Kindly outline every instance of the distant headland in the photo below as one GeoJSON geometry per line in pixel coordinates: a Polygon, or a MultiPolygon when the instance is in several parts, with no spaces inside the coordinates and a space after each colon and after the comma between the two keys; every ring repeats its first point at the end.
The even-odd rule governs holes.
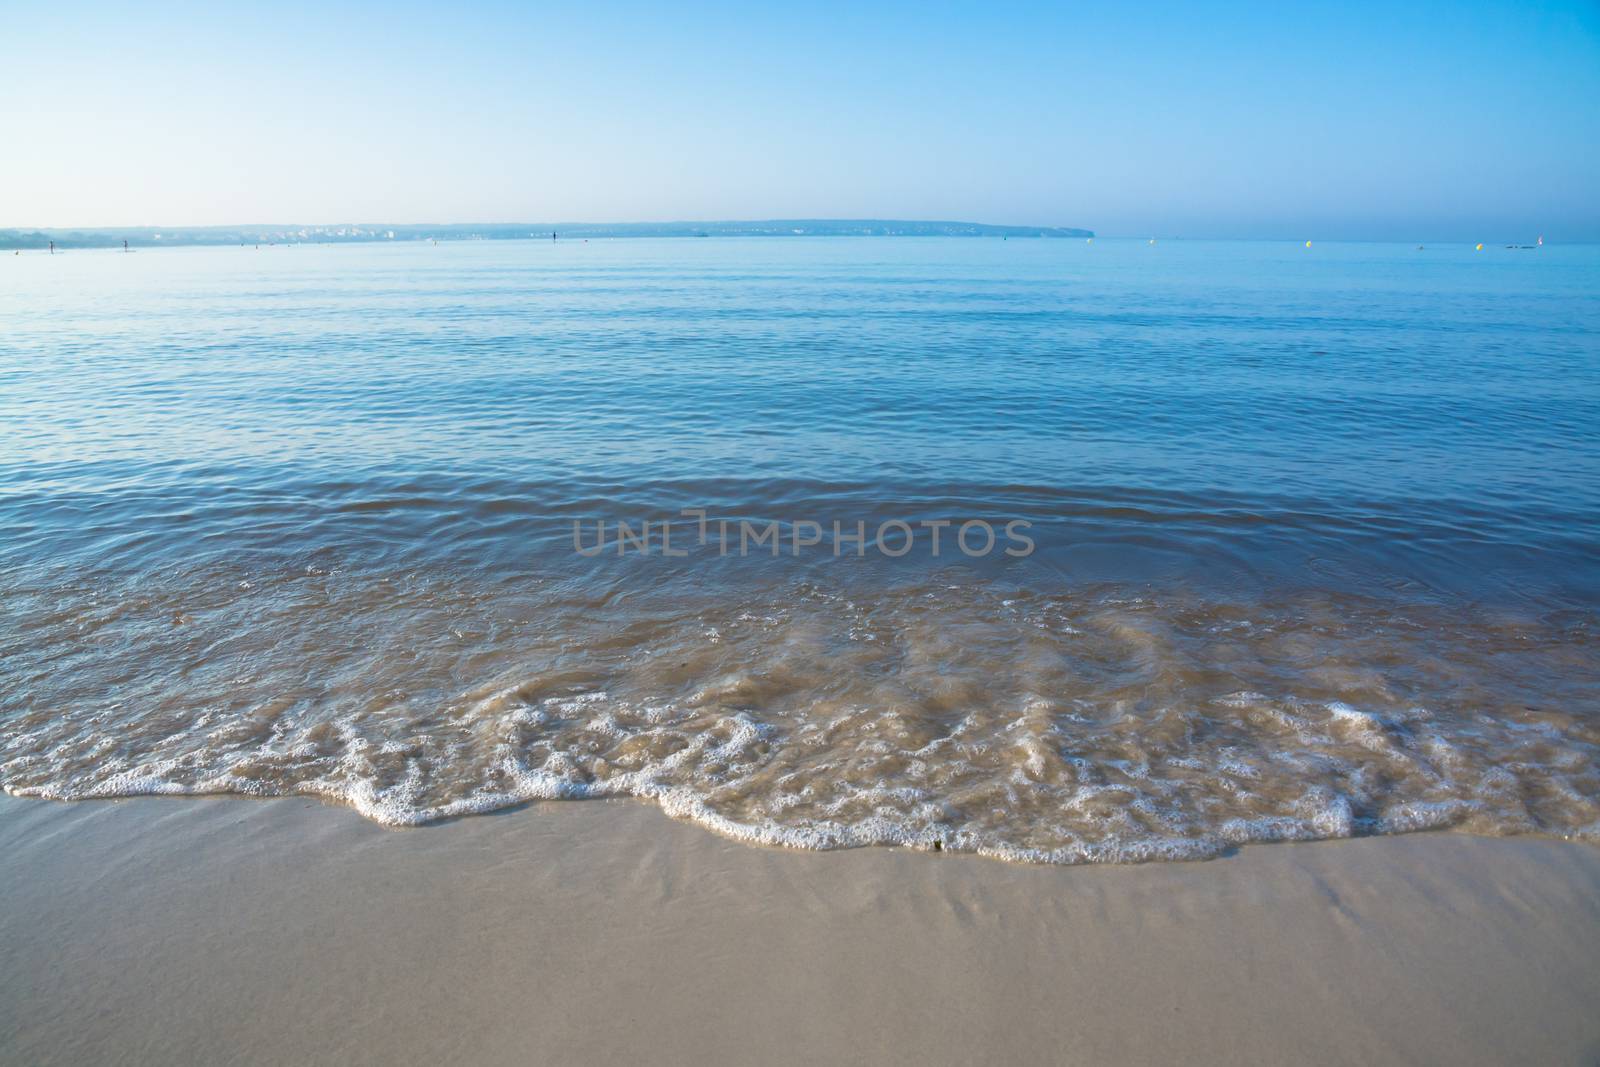
{"type": "Polygon", "coordinates": [[[945,237],[1088,238],[1094,231],[1075,228],[997,225],[966,222],[863,219],[788,219],[751,221],[636,223],[534,223],[362,225],[248,225],[205,227],[121,227],[62,229],[0,229],[0,249],[55,249],[195,245],[376,242],[381,241],[628,238],[653,237],[791,237],[934,236],[945,237]]]}

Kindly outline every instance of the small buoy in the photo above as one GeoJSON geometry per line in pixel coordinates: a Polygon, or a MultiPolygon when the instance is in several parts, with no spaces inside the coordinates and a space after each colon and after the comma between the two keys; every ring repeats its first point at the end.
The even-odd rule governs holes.
{"type": "Polygon", "coordinates": [[[1312,248],[1312,241],[1308,240],[1304,243],[1306,248],[1312,248]]]}
{"type": "Polygon", "coordinates": [[[1475,251],[1482,251],[1483,245],[1481,242],[1476,244],[1475,251]]]}
{"type": "Polygon", "coordinates": [[[1086,239],[1086,244],[1092,244],[1093,240],[1093,238],[1091,237],[1086,239]]]}
{"type": "Polygon", "coordinates": [[[1148,240],[1148,244],[1153,246],[1156,242],[1156,238],[1152,238],[1148,240]]]}
{"type": "Polygon", "coordinates": [[[1537,238],[1536,246],[1542,247],[1543,241],[1542,235],[1537,238]]]}

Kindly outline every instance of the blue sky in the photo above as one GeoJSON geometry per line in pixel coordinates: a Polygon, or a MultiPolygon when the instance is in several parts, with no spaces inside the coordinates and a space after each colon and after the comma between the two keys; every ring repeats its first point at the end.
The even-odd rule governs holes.
{"type": "Polygon", "coordinates": [[[467,221],[612,221],[786,217],[900,217],[1087,226],[1107,235],[1422,240],[1600,239],[1600,3],[1325,4],[1113,5],[791,5],[754,14],[743,5],[474,4],[139,5],[1,0],[7,68],[0,90],[0,226],[467,221]]]}

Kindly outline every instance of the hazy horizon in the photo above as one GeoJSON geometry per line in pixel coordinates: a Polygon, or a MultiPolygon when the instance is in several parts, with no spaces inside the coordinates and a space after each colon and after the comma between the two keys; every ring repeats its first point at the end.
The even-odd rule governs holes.
{"type": "Polygon", "coordinates": [[[649,220],[890,219],[1087,228],[1105,236],[1265,239],[1572,242],[1600,240],[1600,10],[1590,3],[1424,5],[1397,12],[1376,4],[1306,12],[1235,3],[1204,11],[1155,4],[1131,12],[831,7],[737,15],[711,5],[664,13],[634,4],[523,9],[486,2],[448,13],[403,4],[217,11],[170,2],[133,12],[96,2],[67,11],[29,1],[8,6],[12,72],[0,94],[0,137],[20,150],[0,173],[0,228],[35,229],[240,225],[243,218],[296,219],[291,225],[464,224],[547,219],[649,220]]]}
{"type": "MultiPolygon", "coordinates": [[[[467,219],[456,221],[424,219],[418,221],[351,219],[321,221],[255,222],[235,221],[194,225],[155,223],[50,226],[4,225],[0,232],[107,233],[135,230],[283,230],[353,228],[372,230],[399,227],[414,229],[433,227],[456,229],[475,227],[534,227],[528,237],[495,239],[545,240],[551,227],[598,228],[749,225],[785,222],[949,224],[994,227],[1084,229],[1093,231],[1093,240],[1253,242],[1270,243],[1286,242],[1399,244],[1438,243],[1528,244],[1541,239],[1545,244],[1580,245],[1600,243],[1600,233],[1588,237],[1559,239],[1545,232],[1476,233],[1463,236],[1421,233],[1411,236],[1355,236],[1327,237],[1316,233],[1285,235],[1194,234],[1147,232],[1109,233],[1088,225],[1031,223],[1026,221],[999,223],[983,219],[914,219],[900,215],[877,218],[836,218],[777,216],[767,218],[518,220],[514,219],[467,219]]],[[[584,234],[584,239],[626,240],[675,239],[692,235],[664,234],[584,234]]],[[[844,237],[881,239],[887,235],[809,234],[794,237],[838,239],[844,237]]],[[[734,239],[757,239],[760,235],[712,234],[691,236],[734,239]]],[[[937,236],[968,239],[965,235],[908,235],[908,239],[926,239],[937,236]]],[[[1053,235],[1038,240],[1071,240],[1053,235]]],[[[795,239],[786,234],[774,239],[795,239]]],[[[187,247],[178,241],[171,247],[187,247]]]]}

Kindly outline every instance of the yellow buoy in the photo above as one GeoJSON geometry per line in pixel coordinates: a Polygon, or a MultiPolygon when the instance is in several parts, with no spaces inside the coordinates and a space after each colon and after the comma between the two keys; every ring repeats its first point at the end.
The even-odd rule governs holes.
{"type": "Polygon", "coordinates": [[[1312,241],[1308,240],[1304,243],[1306,248],[1312,248],[1312,241]]]}
{"type": "Polygon", "coordinates": [[[1475,247],[1475,251],[1480,251],[1484,248],[1482,243],[1477,243],[1475,247]]]}

